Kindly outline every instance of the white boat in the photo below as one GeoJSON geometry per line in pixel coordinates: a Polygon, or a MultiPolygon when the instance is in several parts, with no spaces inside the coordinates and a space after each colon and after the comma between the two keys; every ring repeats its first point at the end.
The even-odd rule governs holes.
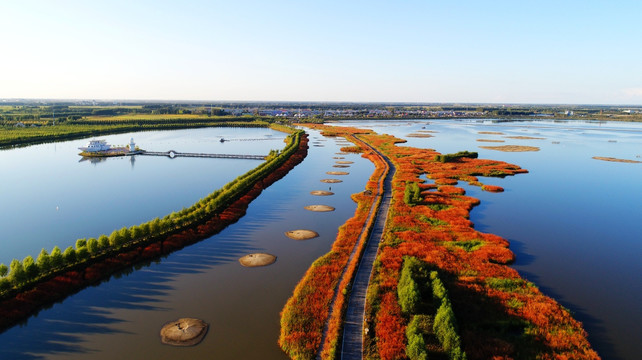
{"type": "Polygon", "coordinates": [[[83,147],[77,148],[82,151],[81,155],[84,154],[102,154],[115,155],[118,153],[128,153],[136,151],[136,146],[132,137],[128,146],[113,146],[107,143],[106,140],[98,139],[91,140],[83,147]]]}
{"type": "Polygon", "coordinates": [[[107,151],[113,148],[112,147],[111,145],[107,144],[106,140],[90,140],[86,145],[85,147],[81,147],[77,148],[84,152],[94,152],[107,151]]]}

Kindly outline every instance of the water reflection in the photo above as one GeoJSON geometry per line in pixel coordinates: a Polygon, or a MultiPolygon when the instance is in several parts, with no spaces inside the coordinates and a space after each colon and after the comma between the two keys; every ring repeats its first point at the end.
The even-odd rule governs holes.
{"type": "Polygon", "coordinates": [[[168,295],[177,290],[173,283],[180,277],[204,273],[219,265],[236,261],[239,257],[254,249],[248,246],[248,239],[240,236],[232,236],[223,238],[214,237],[207,240],[207,246],[197,246],[197,250],[189,248],[151,262],[140,263],[117,273],[93,287],[81,291],[29,318],[19,326],[8,330],[0,336],[0,359],[42,359],[57,354],[62,354],[66,356],[96,353],[100,349],[92,348],[91,343],[86,341],[88,336],[101,335],[134,334],[130,331],[122,329],[119,325],[125,325],[138,319],[129,319],[114,315],[125,310],[136,312],[165,312],[170,310],[165,301],[168,295]]]}

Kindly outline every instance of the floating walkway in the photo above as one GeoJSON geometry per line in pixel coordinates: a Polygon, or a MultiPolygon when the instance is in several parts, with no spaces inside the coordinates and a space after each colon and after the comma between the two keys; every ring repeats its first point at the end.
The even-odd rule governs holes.
{"type": "Polygon", "coordinates": [[[162,152],[146,151],[142,150],[131,153],[131,155],[137,155],[160,156],[166,156],[170,158],[183,157],[210,158],[217,158],[240,159],[261,160],[265,160],[267,156],[259,155],[254,155],[232,154],[219,154],[197,153],[191,153],[179,152],[174,150],[170,150],[166,152],[162,152]]]}

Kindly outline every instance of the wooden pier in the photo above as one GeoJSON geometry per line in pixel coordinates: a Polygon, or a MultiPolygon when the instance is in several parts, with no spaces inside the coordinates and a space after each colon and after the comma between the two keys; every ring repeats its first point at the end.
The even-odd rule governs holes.
{"type": "Polygon", "coordinates": [[[166,152],[162,152],[146,151],[142,150],[131,155],[165,156],[170,158],[183,157],[210,158],[217,158],[240,159],[261,160],[265,160],[267,156],[259,155],[254,155],[232,154],[219,154],[197,153],[191,153],[179,152],[174,150],[170,150],[166,152]]]}

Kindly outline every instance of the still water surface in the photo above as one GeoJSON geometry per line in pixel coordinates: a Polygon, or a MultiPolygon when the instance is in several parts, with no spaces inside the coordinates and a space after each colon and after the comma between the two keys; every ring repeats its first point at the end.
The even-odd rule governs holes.
{"type": "MultiPolygon", "coordinates": [[[[121,358],[136,359],[153,358],[288,359],[277,345],[279,330],[279,313],[296,284],[313,261],[329,250],[340,225],[353,215],[356,205],[348,196],[363,189],[374,167],[369,161],[354,154],[336,155],[340,148],[333,139],[323,139],[317,132],[311,132],[309,156],[285,177],[264,191],[250,206],[246,216],[217,235],[168,256],[157,262],[142,266],[138,270],[84,290],[29,319],[23,326],[17,326],[0,335],[0,358],[53,359],[108,359],[121,358]],[[158,333],[163,323],[180,317],[198,317],[209,323],[211,328],[202,343],[195,347],[179,348],[161,345],[158,333]],[[243,268],[237,258],[252,252],[267,252],[277,256],[276,264],[261,268],[243,268]],[[283,232],[300,228],[316,230],[321,237],[305,241],[296,241],[286,237],[283,232]],[[326,171],[333,171],[337,155],[355,163],[345,170],[351,175],[341,176],[326,175],[326,171]],[[319,213],[307,211],[302,207],[314,204],[325,204],[336,208],[335,212],[319,213]],[[336,195],[323,197],[310,195],[310,191],[331,189],[336,195]],[[320,183],[321,178],[341,178],[343,183],[331,184],[320,183]]],[[[198,176],[214,185],[206,189],[192,187],[191,197],[197,200],[241,173],[238,160],[227,160],[232,168],[239,166],[238,171],[219,183],[220,170],[201,174],[199,168],[208,166],[210,159],[194,159],[200,162],[187,175],[198,176]]],[[[171,172],[176,160],[162,159],[155,172],[171,172]]],[[[261,142],[245,142],[242,149],[247,153],[268,153],[256,148],[261,142]]],[[[129,159],[108,159],[116,165],[129,167],[129,159]]],[[[160,188],[151,198],[161,200],[165,195],[167,188],[160,188]]],[[[176,131],[157,134],[173,142],[176,131]]],[[[239,136],[256,137],[243,129],[239,136]]],[[[141,159],[136,159],[135,172],[139,172],[141,159]]],[[[157,209],[161,216],[172,210],[157,209]]],[[[278,147],[282,148],[284,143],[277,141],[278,147]]]]}
{"type": "MultiPolygon", "coordinates": [[[[8,265],[12,258],[21,259],[30,254],[35,258],[43,247],[50,251],[55,244],[62,249],[75,244],[75,239],[108,234],[115,229],[141,223],[191,205],[210,192],[260,164],[258,160],[246,160],[179,158],[144,156],[105,158],[82,161],[77,148],[84,145],[89,139],[83,139],[0,151],[2,177],[0,191],[0,243],[2,247],[0,262],[8,265]]],[[[151,151],[169,151],[267,155],[271,149],[283,149],[285,134],[266,128],[211,128],[170,131],[156,131],[104,136],[109,144],[128,144],[131,136],[141,148],[151,151]],[[259,141],[238,141],[242,138],[266,139],[259,141]],[[232,141],[220,143],[221,136],[232,141]]]]}
{"type": "MultiPolygon", "coordinates": [[[[77,293],[0,335],[0,359],[159,358],[286,359],[277,345],[279,313],[299,279],[316,258],[328,251],[339,227],[356,209],[348,195],[362,190],[373,169],[372,163],[353,154],[344,157],[355,162],[349,169],[332,168],[340,145],[311,131],[310,151],[305,161],[264,192],[250,206],[246,216],[217,235],[133,271],[77,293]],[[210,323],[210,332],[199,346],[178,349],[160,344],[158,333],[163,323],[184,316],[201,318],[210,323]],[[257,250],[277,255],[277,262],[269,267],[249,269],[239,266],[237,258],[257,250]],[[282,232],[299,228],[317,230],[320,238],[299,242],[286,238],[282,232]],[[339,177],[344,183],[326,184],[319,182],[331,170],[348,170],[351,175],[339,177]],[[302,208],[315,203],[336,206],[336,212],[312,213],[302,208]],[[330,188],[336,195],[316,198],[308,192],[330,188]]],[[[435,130],[433,139],[407,138],[409,146],[433,148],[440,152],[479,151],[480,157],[507,161],[528,169],[530,173],[499,179],[482,179],[486,183],[505,187],[505,193],[487,193],[462,183],[468,194],[483,200],[470,216],[478,230],[497,234],[510,240],[517,257],[515,269],[574,312],[589,333],[589,340],[604,359],[639,359],[642,328],[640,272],[642,195],[638,181],[642,176],[642,164],[609,163],[591,159],[592,155],[636,159],[642,152],[642,125],[621,123],[558,122],[424,121],[348,123],[404,138],[416,130],[435,130]],[[541,147],[539,152],[507,153],[481,149],[478,145],[525,145],[541,147]],[[504,139],[505,143],[480,143],[477,139],[504,139]],[[505,136],[529,136],[543,139],[510,139],[505,136]],[[477,134],[481,131],[496,131],[502,135],[477,134]]],[[[187,206],[258,164],[253,160],[176,159],[145,157],[108,159],[100,163],[78,162],[75,148],[85,141],[73,141],[0,151],[4,183],[0,190],[0,263],[38,253],[41,247],[71,246],[78,237],[96,236],[126,225],[136,224],[187,206]]],[[[109,143],[127,143],[131,136],[146,150],[265,154],[271,149],[283,148],[283,134],[264,129],[200,129],[107,136],[109,143]],[[230,139],[272,137],[280,140],[219,143],[220,136],[230,139]]]]}
{"type": "Polygon", "coordinates": [[[509,240],[516,257],[513,267],[543,291],[574,312],[576,318],[583,322],[591,343],[604,359],[642,359],[642,284],[641,280],[642,232],[640,225],[642,213],[642,164],[615,163],[596,160],[592,156],[611,157],[642,161],[642,124],[613,122],[605,123],[581,121],[522,121],[496,122],[485,120],[430,120],[407,122],[346,122],[352,126],[370,128],[380,133],[387,133],[409,140],[403,146],[431,148],[443,153],[452,153],[464,150],[477,151],[480,158],[502,160],[528,169],[530,173],[503,178],[481,178],[483,183],[505,187],[504,193],[489,193],[460,182],[469,195],[481,199],[481,204],[472,210],[471,220],[479,231],[497,234],[509,240]],[[512,153],[483,149],[478,146],[510,145],[540,146],[541,151],[512,153]],[[434,138],[414,138],[405,136],[419,130],[434,130],[434,138]],[[478,142],[477,139],[505,140],[504,143],[478,142]],[[512,139],[507,136],[528,136],[542,139],[512,139]],[[480,131],[503,134],[479,134],[480,131]]]}

